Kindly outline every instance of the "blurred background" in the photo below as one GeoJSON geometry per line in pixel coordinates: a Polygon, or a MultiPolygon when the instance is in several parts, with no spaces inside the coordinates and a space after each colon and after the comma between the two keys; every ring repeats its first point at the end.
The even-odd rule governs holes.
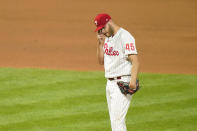
{"type": "Polygon", "coordinates": [[[108,13],[116,23],[130,32],[135,38],[141,64],[141,72],[148,72],[171,73],[182,73],[197,74],[197,1],[195,0],[123,0],[119,1],[109,0],[96,0],[98,1],[88,0],[19,0],[0,0],[0,67],[22,67],[45,68],[57,69],[80,70],[99,70],[103,71],[103,67],[98,64],[96,57],[96,41],[94,18],[99,13],[108,13]]]}

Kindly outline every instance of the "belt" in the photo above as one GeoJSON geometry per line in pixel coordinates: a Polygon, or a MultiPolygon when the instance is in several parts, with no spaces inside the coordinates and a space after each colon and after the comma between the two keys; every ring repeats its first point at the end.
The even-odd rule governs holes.
{"type": "Polygon", "coordinates": [[[132,76],[130,75],[124,75],[120,76],[112,78],[108,78],[108,80],[113,81],[111,80],[116,80],[120,79],[124,76],[132,76]]]}
{"type": "Polygon", "coordinates": [[[119,77],[109,78],[108,78],[110,81],[115,80],[121,79],[121,76],[117,76],[119,77]]]}

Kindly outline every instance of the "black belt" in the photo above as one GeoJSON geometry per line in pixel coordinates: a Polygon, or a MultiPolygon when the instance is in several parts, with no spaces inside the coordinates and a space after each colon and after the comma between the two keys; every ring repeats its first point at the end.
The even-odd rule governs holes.
{"type": "Polygon", "coordinates": [[[122,78],[123,76],[132,76],[130,75],[124,75],[122,76],[120,76],[112,78],[107,78],[111,81],[114,80],[118,80],[122,78]]]}
{"type": "Polygon", "coordinates": [[[117,76],[119,77],[109,78],[107,79],[111,80],[116,80],[121,79],[121,76],[117,76]]]}

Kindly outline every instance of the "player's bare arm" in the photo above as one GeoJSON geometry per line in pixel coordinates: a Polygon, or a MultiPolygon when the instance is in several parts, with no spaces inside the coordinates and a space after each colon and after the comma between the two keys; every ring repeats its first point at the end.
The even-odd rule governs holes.
{"type": "Polygon", "coordinates": [[[105,36],[103,34],[99,33],[97,33],[97,41],[98,39],[97,48],[97,59],[98,57],[99,64],[103,65],[104,63],[104,54],[103,47],[105,39],[105,36]]]}
{"type": "Polygon", "coordinates": [[[140,63],[139,64],[138,55],[132,55],[132,54],[128,56],[129,61],[131,62],[133,66],[132,67],[131,72],[132,76],[130,82],[130,88],[136,89],[136,81],[138,76],[140,63]]]}

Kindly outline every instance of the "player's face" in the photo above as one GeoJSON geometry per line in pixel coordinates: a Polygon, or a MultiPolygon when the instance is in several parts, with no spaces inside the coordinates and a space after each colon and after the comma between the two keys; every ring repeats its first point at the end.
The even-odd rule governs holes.
{"type": "Polygon", "coordinates": [[[100,29],[98,32],[98,34],[102,34],[106,36],[107,37],[109,37],[113,35],[113,31],[111,26],[108,22],[104,27],[105,28],[100,29]]]}
{"type": "Polygon", "coordinates": [[[111,37],[113,34],[113,32],[110,24],[108,22],[105,26],[105,36],[107,37],[111,37]]]}

